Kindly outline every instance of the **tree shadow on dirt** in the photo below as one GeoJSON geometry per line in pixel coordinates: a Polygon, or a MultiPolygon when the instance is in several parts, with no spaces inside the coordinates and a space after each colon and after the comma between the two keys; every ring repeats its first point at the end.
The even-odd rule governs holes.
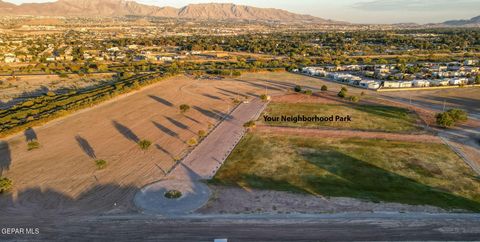
{"type": "Polygon", "coordinates": [[[148,95],[149,97],[158,102],[164,105],[169,107],[173,107],[174,105],[170,102],[164,99],[157,96],[152,95],[148,95]]]}
{"type": "Polygon", "coordinates": [[[26,139],[26,142],[30,142],[38,140],[38,138],[36,132],[32,129],[34,128],[29,128],[24,131],[24,135],[26,139]]]}
{"type": "Polygon", "coordinates": [[[2,175],[4,170],[5,171],[8,170],[11,164],[12,160],[10,148],[8,143],[6,142],[0,141],[0,175],[2,175]]]}
{"type": "Polygon", "coordinates": [[[83,152],[91,158],[94,159],[96,159],[96,155],[94,150],[87,140],[82,137],[79,135],[78,134],[75,138],[75,139],[80,147],[82,148],[83,152]]]}
{"type": "Polygon", "coordinates": [[[114,120],[112,123],[119,133],[121,134],[127,139],[134,142],[134,143],[138,143],[140,140],[140,139],[132,130],[118,122],[114,120]]]}

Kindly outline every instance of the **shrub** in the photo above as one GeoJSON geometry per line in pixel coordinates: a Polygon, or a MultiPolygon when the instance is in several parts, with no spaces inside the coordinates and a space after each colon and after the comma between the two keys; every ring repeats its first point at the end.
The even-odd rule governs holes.
{"type": "Polygon", "coordinates": [[[187,141],[187,144],[190,146],[194,146],[198,144],[198,142],[196,138],[191,138],[191,139],[187,141]]]}
{"type": "Polygon", "coordinates": [[[466,111],[458,109],[451,109],[446,112],[452,117],[455,122],[464,122],[468,120],[468,115],[466,111]]]}
{"type": "Polygon", "coordinates": [[[436,116],[436,122],[440,127],[447,128],[453,126],[455,122],[453,118],[446,112],[442,113],[438,113],[436,116]]]}
{"type": "Polygon", "coordinates": [[[198,135],[201,139],[202,138],[206,136],[206,131],[204,130],[200,130],[198,131],[198,135]]]}
{"type": "Polygon", "coordinates": [[[341,98],[345,98],[347,95],[346,91],[342,90],[336,95],[341,98]]]}
{"type": "Polygon", "coordinates": [[[294,88],[294,91],[297,92],[301,92],[302,91],[302,87],[298,85],[297,84],[294,88]]]}
{"type": "Polygon", "coordinates": [[[181,104],[183,105],[179,105],[181,106],[179,107],[181,112],[183,113],[187,112],[190,108],[190,106],[186,104],[181,104]]]}
{"type": "Polygon", "coordinates": [[[268,96],[266,94],[262,94],[261,96],[260,94],[260,99],[265,102],[266,101],[268,100],[268,96]]]}
{"type": "Polygon", "coordinates": [[[7,178],[4,178],[0,177],[0,193],[3,193],[9,191],[12,186],[12,181],[7,178]]]}
{"type": "Polygon", "coordinates": [[[95,160],[95,164],[99,170],[106,168],[107,164],[108,163],[104,160],[100,160],[102,159],[98,160],[95,160]]]}
{"type": "Polygon", "coordinates": [[[180,191],[176,190],[171,190],[167,191],[164,195],[166,198],[171,199],[177,199],[181,197],[182,195],[182,193],[180,191]]]}
{"type": "Polygon", "coordinates": [[[360,99],[356,96],[350,96],[349,98],[351,102],[357,103],[359,100],[360,99]]]}
{"type": "Polygon", "coordinates": [[[326,85],[322,85],[321,90],[322,91],[327,91],[328,89],[328,87],[326,85]]]}
{"type": "Polygon", "coordinates": [[[454,125],[458,122],[463,122],[468,120],[468,115],[466,111],[458,109],[451,109],[447,111],[442,113],[438,113],[435,117],[436,117],[436,123],[441,127],[446,128],[450,127],[454,125]]]}
{"type": "Polygon", "coordinates": [[[348,92],[348,89],[346,87],[342,87],[341,90],[341,91],[348,92]]]}
{"type": "Polygon", "coordinates": [[[312,95],[313,91],[312,93],[312,90],[306,90],[305,93],[307,95],[312,95]]]}
{"type": "Polygon", "coordinates": [[[362,91],[360,95],[363,96],[365,95],[365,92],[362,91]]]}
{"type": "Polygon", "coordinates": [[[254,128],[256,124],[255,125],[255,121],[251,120],[252,121],[249,121],[245,123],[244,123],[243,127],[246,128],[254,128]]]}
{"type": "Polygon", "coordinates": [[[138,142],[139,147],[143,150],[148,150],[151,145],[151,141],[147,140],[142,140],[138,142]]]}
{"type": "Polygon", "coordinates": [[[31,140],[33,141],[29,141],[27,144],[27,147],[28,151],[36,149],[38,149],[40,145],[38,141],[36,140],[31,140]]]}

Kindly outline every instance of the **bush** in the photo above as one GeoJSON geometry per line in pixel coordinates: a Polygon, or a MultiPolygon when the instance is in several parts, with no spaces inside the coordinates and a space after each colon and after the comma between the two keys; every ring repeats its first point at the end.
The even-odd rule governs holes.
{"type": "Polygon", "coordinates": [[[322,91],[327,91],[328,89],[328,87],[326,85],[322,85],[321,90],[322,91]]]}
{"type": "Polygon", "coordinates": [[[453,126],[455,122],[453,118],[446,112],[442,113],[438,113],[436,116],[436,122],[440,127],[447,128],[453,126]]]}
{"type": "Polygon", "coordinates": [[[451,109],[446,112],[453,118],[455,122],[464,122],[468,120],[468,115],[466,111],[458,109],[451,109]]]}
{"type": "Polygon", "coordinates": [[[148,150],[151,145],[151,141],[146,140],[142,140],[138,142],[139,147],[143,150],[148,150]]]}
{"type": "Polygon", "coordinates": [[[347,95],[346,91],[342,90],[336,95],[341,98],[345,98],[347,95]]]}
{"type": "Polygon", "coordinates": [[[348,92],[348,89],[346,87],[342,87],[341,90],[341,91],[348,92]]]}
{"type": "Polygon", "coordinates": [[[357,103],[359,100],[360,99],[356,96],[350,96],[349,98],[351,102],[357,103]]]}
{"type": "Polygon", "coordinates": [[[196,138],[191,138],[191,139],[187,141],[187,144],[190,146],[194,146],[198,144],[198,142],[196,138]]]}
{"type": "Polygon", "coordinates": [[[12,181],[7,178],[4,178],[0,177],[0,193],[2,193],[6,192],[11,189],[12,185],[12,181]]]}
{"type": "Polygon", "coordinates": [[[305,93],[307,95],[312,95],[313,91],[312,93],[312,90],[306,90],[305,93]]]}
{"type": "Polygon", "coordinates": [[[181,104],[183,105],[179,105],[181,106],[179,107],[181,112],[183,113],[187,112],[190,108],[190,106],[186,104],[181,104]]]}
{"type": "Polygon", "coordinates": [[[261,96],[260,94],[260,99],[265,102],[266,101],[268,100],[268,96],[266,94],[262,94],[261,96]]]}
{"type": "Polygon", "coordinates": [[[182,193],[180,191],[176,190],[171,190],[167,191],[164,195],[166,198],[171,199],[177,199],[181,197],[182,195],[182,193]]]}
{"type": "Polygon", "coordinates": [[[255,121],[251,120],[252,121],[249,121],[245,123],[244,123],[243,127],[246,128],[254,128],[256,124],[255,125],[255,121]]]}
{"type": "Polygon", "coordinates": [[[198,132],[198,136],[201,138],[205,137],[206,135],[206,131],[202,130],[199,130],[198,132]]]}
{"type": "Polygon", "coordinates": [[[297,92],[301,92],[302,91],[302,87],[298,85],[297,84],[294,88],[294,91],[297,92]]]}
{"type": "Polygon", "coordinates": [[[463,122],[468,120],[468,115],[466,111],[458,109],[451,109],[447,111],[442,113],[438,113],[435,117],[436,117],[436,123],[441,127],[446,128],[450,127],[454,125],[458,122],[463,122]]]}
{"type": "Polygon", "coordinates": [[[34,140],[31,141],[30,140],[27,144],[27,147],[28,151],[36,149],[38,149],[40,145],[38,141],[34,140]]]}
{"type": "Polygon", "coordinates": [[[107,164],[108,163],[104,160],[95,160],[95,164],[99,170],[106,168],[107,164]]]}

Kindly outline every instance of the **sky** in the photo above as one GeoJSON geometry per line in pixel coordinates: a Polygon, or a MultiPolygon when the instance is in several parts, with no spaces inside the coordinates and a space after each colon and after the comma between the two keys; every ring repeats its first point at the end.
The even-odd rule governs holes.
{"type": "MultiPolygon", "coordinates": [[[[308,14],[322,18],[359,23],[435,23],[456,19],[468,19],[480,15],[480,0],[136,0],[137,2],[151,5],[179,7],[194,3],[224,2],[260,7],[278,8],[297,13],[308,14]]],[[[5,1],[18,4],[26,2],[47,2],[55,0],[7,0],[5,1]]]]}

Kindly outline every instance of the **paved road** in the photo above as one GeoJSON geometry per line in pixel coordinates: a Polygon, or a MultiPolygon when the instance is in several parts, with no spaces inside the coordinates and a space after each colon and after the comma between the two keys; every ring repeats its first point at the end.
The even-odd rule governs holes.
{"type": "Polygon", "coordinates": [[[189,154],[162,180],[142,188],[136,195],[134,199],[134,204],[145,213],[161,214],[167,216],[176,216],[181,214],[190,213],[202,206],[208,201],[211,193],[208,187],[200,181],[211,179],[246,132],[242,124],[257,117],[267,105],[265,103],[256,98],[252,102],[239,105],[233,112],[229,115],[189,154]],[[178,199],[168,199],[163,195],[170,190],[176,190],[182,192],[182,197],[178,199]]]}
{"type": "MultiPolygon", "coordinates": [[[[0,239],[60,241],[112,241],[211,241],[215,238],[227,238],[231,241],[298,241],[365,240],[369,241],[388,240],[478,240],[480,236],[480,215],[468,214],[399,214],[345,213],[347,214],[315,215],[300,215],[258,216],[254,215],[202,216],[186,218],[168,219],[159,218],[154,216],[116,216],[72,218],[65,218],[52,224],[39,223],[29,225],[35,227],[40,227],[40,235],[0,235],[0,239]]],[[[6,222],[0,220],[0,226],[6,222]]],[[[15,227],[11,222],[8,226],[15,227]]]]}

